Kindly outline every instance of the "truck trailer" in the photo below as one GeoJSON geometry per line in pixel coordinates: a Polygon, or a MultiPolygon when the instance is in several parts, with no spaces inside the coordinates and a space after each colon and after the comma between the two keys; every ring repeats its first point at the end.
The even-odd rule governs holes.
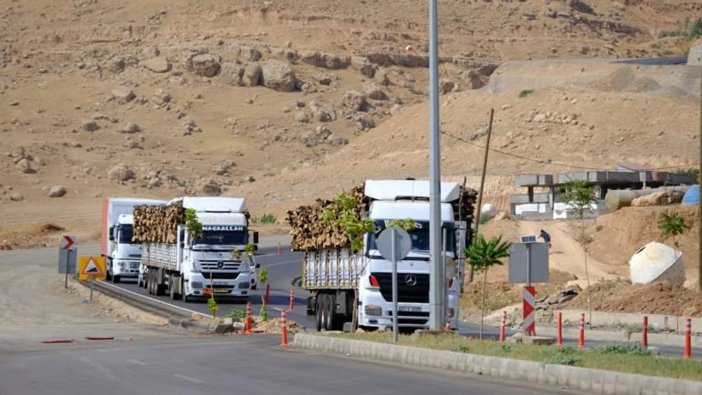
{"type": "MultiPolygon", "coordinates": [[[[168,292],[172,299],[182,298],[186,302],[204,299],[213,296],[243,301],[248,299],[252,285],[253,254],[247,253],[249,242],[248,216],[243,198],[218,197],[181,197],[157,208],[137,207],[134,214],[135,239],[142,241],[141,273],[142,282],[150,294],[160,295],[168,292]],[[185,216],[186,210],[192,210],[202,227],[201,235],[193,235],[188,231],[185,216]]],[[[253,238],[254,247],[258,240],[258,234],[254,231],[253,238]]]]}
{"type": "MultiPolygon", "coordinates": [[[[315,317],[317,330],[339,330],[348,322],[366,328],[393,327],[392,295],[392,262],[380,255],[375,241],[391,220],[413,220],[416,228],[408,232],[411,239],[411,250],[405,258],[397,262],[398,304],[398,327],[404,329],[428,329],[430,325],[430,274],[432,262],[429,245],[430,241],[429,233],[430,205],[429,201],[430,185],[428,181],[405,180],[367,180],[364,185],[363,199],[368,206],[361,215],[371,219],[375,230],[364,235],[363,249],[355,254],[348,245],[331,248],[305,248],[301,278],[302,287],[309,291],[307,313],[315,317]]],[[[464,267],[463,249],[470,241],[470,232],[467,224],[471,223],[475,190],[466,191],[458,183],[441,182],[441,191],[442,267],[444,273],[446,310],[441,313],[452,329],[457,327],[459,301],[462,290],[464,267]],[[469,214],[462,218],[458,213],[469,214]]],[[[293,238],[300,235],[293,231],[293,238]]]]}
{"type": "Polygon", "coordinates": [[[107,279],[117,283],[123,278],[138,278],[141,255],[141,244],[133,242],[133,209],[135,205],[154,205],[165,204],[165,201],[152,199],[108,197],[103,200],[101,236],[101,254],[105,259],[107,279]]]}

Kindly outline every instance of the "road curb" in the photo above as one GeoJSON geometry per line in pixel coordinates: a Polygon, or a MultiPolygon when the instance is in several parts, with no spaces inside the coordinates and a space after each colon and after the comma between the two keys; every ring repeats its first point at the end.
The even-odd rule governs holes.
{"type": "Polygon", "coordinates": [[[544,385],[564,387],[585,392],[610,395],[614,394],[629,395],[652,394],[698,395],[702,393],[702,382],[645,376],[634,374],[549,364],[544,363],[429,349],[339,338],[330,336],[299,333],[294,336],[292,346],[297,347],[372,359],[461,372],[486,375],[498,378],[527,381],[544,385]]]}

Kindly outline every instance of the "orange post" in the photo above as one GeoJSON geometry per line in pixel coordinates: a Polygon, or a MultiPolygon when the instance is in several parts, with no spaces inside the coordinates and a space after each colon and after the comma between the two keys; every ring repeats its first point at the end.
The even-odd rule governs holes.
{"type": "Polygon", "coordinates": [[[282,310],[281,315],[282,324],[281,333],[281,345],[282,347],[286,347],[288,346],[287,333],[286,310],[282,310]]]}
{"type": "Polygon", "coordinates": [[[506,321],[506,317],[507,313],[508,312],[504,311],[503,312],[501,319],[499,336],[499,340],[500,342],[504,342],[506,337],[505,331],[506,321]]]}
{"type": "Polygon", "coordinates": [[[252,325],[251,308],[251,304],[249,301],[246,306],[246,314],[244,330],[244,334],[249,334],[251,333],[252,325]]]}
{"type": "Polygon", "coordinates": [[[558,323],[557,336],[557,340],[556,344],[561,347],[563,344],[562,324],[562,312],[558,312],[558,323]]]}
{"type": "Polygon", "coordinates": [[[291,289],[290,292],[289,309],[290,311],[294,311],[294,289],[291,289]]]}
{"type": "Polygon", "coordinates": [[[584,348],[585,344],[585,314],[581,312],[580,323],[580,327],[578,343],[578,348],[584,348]]]}
{"type": "Polygon", "coordinates": [[[647,329],[648,325],[648,317],[643,315],[642,339],[642,347],[646,349],[647,349],[648,345],[647,329]]]}
{"type": "Polygon", "coordinates": [[[692,355],[691,350],[691,320],[692,319],[688,318],[686,323],[685,336],[685,340],[684,353],[683,357],[686,359],[690,359],[692,355]]]}

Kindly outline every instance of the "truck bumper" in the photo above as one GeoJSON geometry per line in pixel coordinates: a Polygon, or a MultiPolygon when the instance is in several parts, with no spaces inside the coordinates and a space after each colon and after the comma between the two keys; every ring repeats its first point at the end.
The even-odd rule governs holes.
{"type": "MultiPolygon", "coordinates": [[[[393,304],[385,300],[378,291],[377,296],[372,293],[367,293],[362,299],[359,308],[359,325],[369,327],[381,327],[392,328],[393,324],[393,304]]],[[[398,303],[398,327],[412,329],[425,329],[429,328],[430,308],[429,304],[419,303],[398,303]]]]}
{"type": "Polygon", "coordinates": [[[117,276],[121,278],[137,278],[139,274],[140,262],[139,260],[131,260],[113,259],[112,262],[111,268],[108,268],[113,276],[117,276]]]}
{"type": "Polygon", "coordinates": [[[191,272],[186,282],[186,294],[193,296],[205,296],[209,292],[204,290],[211,288],[214,292],[215,297],[221,297],[244,298],[248,297],[251,293],[251,280],[249,275],[245,274],[240,274],[237,278],[232,280],[224,279],[214,279],[211,281],[203,276],[200,272],[191,272]]]}

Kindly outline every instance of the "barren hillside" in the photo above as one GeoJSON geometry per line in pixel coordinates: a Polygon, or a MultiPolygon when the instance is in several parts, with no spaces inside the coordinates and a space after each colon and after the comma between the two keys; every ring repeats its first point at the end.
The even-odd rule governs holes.
{"type": "MultiPolygon", "coordinates": [[[[319,197],[329,197],[368,178],[428,177],[427,46],[427,2],[410,0],[388,2],[352,1],[121,1],[80,0],[68,2],[0,0],[0,131],[2,138],[0,164],[0,249],[55,243],[60,228],[79,235],[79,241],[96,240],[100,202],[104,196],[127,195],[168,198],[185,194],[245,196],[254,217],[272,213],[281,221],[286,210],[319,197]]],[[[692,23],[702,12],[700,1],[601,0],[453,1],[439,2],[441,74],[442,176],[477,187],[490,109],[496,110],[485,200],[505,209],[506,194],[515,191],[513,175],[613,168],[618,161],[639,162],[659,170],[697,166],[699,114],[695,83],[699,86],[699,68],[610,64],[604,59],[685,55],[693,41],[687,36],[692,23]],[[535,63],[505,62],[539,60],[535,63]]],[[[617,248],[602,242],[592,255],[617,248]]],[[[617,216],[610,227],[623,230],[617,216]]]]}

